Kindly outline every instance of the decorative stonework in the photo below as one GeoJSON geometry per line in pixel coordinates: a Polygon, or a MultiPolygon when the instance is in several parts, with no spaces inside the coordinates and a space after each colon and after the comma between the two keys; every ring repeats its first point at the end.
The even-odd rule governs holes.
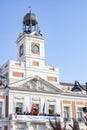
{"type": "Polygon", "coordinates": [[[13,71],[12,74],[12,76],[17,77],[24,77],[24,73],[20,72],[17,72],[13,71]]]}
{"type": "Polygon", "coordinates": [[[34,91],[40,92],[44,93],[43,92],[47,93],[45,92],[52,93],[50,92],[55,93],[60,92],[62,91],[58,88],[54,86],[45,80],[37,76],[34,77],[29,79],[30,80],[26,79],[28,80],[19,84],[17,84],[13,87],[10,88],[14,89],[23,90],[29,91],[33,91],[36,92],[34,91]]]}
{"type": "Polygon", "coordinates": [[[57,82],[57,77],[47,76],[47,80],[49,81],[53,81],[57,82]]]}
{"type": "Polygon", "coordinates": [[[39,62],[35,61],[33,61],[32,64],[34,66],[39,66],[39,62]]]}

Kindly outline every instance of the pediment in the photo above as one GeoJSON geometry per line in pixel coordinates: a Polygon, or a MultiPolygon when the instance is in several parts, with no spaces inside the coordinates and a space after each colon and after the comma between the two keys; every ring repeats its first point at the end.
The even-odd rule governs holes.
{"type": "Polygon", "coordinates": [[[55,93],[62,92],[62,90],[61,90],[52,84],[43,79],[38,76],[34,76],[34,77],[23,80],[25,81],[21,81],[18,83],[14,84],[11,86],[9,87],[13,89],[16,88],[14,89],[26,90],[24,91],[28,90],[27,91],[42,92],[45,93],[43,92],[47,93],[45,92],[51,93],[55,93]]]}

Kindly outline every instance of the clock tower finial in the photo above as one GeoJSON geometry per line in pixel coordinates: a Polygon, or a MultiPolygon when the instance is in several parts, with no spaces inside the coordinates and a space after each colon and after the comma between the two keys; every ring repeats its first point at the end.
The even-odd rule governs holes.
{"type": "Polygon", "coordinates": [[[31,12],[31,6],[27,7],[29,8],[29,12],[31,12]]]}

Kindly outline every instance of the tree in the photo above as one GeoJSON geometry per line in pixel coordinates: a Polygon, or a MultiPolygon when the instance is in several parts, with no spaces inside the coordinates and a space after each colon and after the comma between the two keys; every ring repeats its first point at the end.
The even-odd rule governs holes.
{"type": "MultiPolygon", "coordinates": [[[[56,116],[55,118],[55,122],[53,123],[50,119],[49,122],[50,124],[53,129],[54,130],[66,130],[66,122],[64,122],[64,127],[62,128],[60,120],[57,120],[56,116]]],[[[69,125],[72,129],[73,130],[80,130],[78,121],[75,119],[73,119],[73,125],[69,124],[69,125]]]]}

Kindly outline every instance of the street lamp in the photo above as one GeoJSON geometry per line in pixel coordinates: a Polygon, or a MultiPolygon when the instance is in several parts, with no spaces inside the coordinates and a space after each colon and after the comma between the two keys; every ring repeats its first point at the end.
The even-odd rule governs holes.
{"type": "Polygon", "coordinates": [[[84,113],[87,113],[87,107],[83,107],[82,109],[84,113]]]}
{"type": "MultiPolygon", "coordinates": [[[[80,85],[81,84],[77,81],[75,81],[74,86],[71,90],[71,91],[76,92],[84,90],[86,93],[87,95],[87,82],[86,82],[84,87],[80,85]]],[[[87,107],[82,107],[82,110],[85,115],[84,118],[86,120],[85,123],[87,127],[87,107]]]]}
{"type": "Polygon", "coordinates": [[[85,87],[81,86],[79,82],[77,81],[75,81],[74,86],[71,90],[72,91],[74,91],[75,92],[84,90],[86,93],[87,95],[87,83],[86,81],[85,87]]]}

